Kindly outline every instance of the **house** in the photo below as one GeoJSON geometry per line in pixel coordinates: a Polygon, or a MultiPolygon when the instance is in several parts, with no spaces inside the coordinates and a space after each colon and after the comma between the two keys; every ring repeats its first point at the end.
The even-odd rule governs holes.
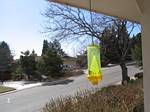
{"type": "Polygon", "coordinates": [[[79,67],[77,63],[77,58],[73,57],[71,57],[66,55],[61,59],[63,60],[63,64],[65,69],[77,69],[79,67]]]}
{"type": "Polygon", "coordinates": [[[80,68],[87,68],[87,55],[85,54],[83,55],[77,55],[77,63],[80,68]]]}
{"type": "Polygon", "coordinates": [[[150,46],[150,0],[50,0],[49,1],[57,2],[62,4],[66,4],[72,6],[81,8],[89,10],[90,8],[90,1],[91,1],[91,10],[96,12],[101,13],[108,15],[125,19],[133,21],[139,23],[141,23],[142,27],[142,40],[143,56],[143,60],[144,78],[144,94],[145,112],[150,112],[150,73],[150,54],[149,50],[150,46]]]}

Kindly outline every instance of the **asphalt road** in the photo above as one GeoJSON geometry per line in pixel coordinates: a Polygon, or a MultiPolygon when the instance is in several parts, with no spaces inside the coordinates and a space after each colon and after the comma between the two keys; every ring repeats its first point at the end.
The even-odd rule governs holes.
{"type": "MultiPolygon", "coordinates": [[[[86,75],[82,75],[77,77],[72,77],[67,80],[67,81],[53,85],[50,85],[46,84],[42,86],[29,89],[28,89],[14,93],[4,95],[0,95],[0,112],[40,112],[42,107],[48,102],[49,102],[51,98],[57,98],[61,96],[63,97],[69,95],[74,95],[77,91],[81,91],[87,89],[92,89],[96,87],[92,86],[90,82],[86,79],[86,75]]],[[[117,83],[117,82],[121,81],[121,70],[119,66],[114,66],[116,67],[112,67],[104,69],[103,70],[103,79],[96,88],[98,87],[99,88],[117,83]]],[[[132,66],[128,66],[128,71],[130,76],[132,76],[136,73],[139,72],[139,69],[132,66]]]]}

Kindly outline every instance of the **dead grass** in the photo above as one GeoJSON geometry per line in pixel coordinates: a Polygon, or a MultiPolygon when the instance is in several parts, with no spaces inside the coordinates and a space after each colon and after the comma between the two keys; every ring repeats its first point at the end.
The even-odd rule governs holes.
{"type": "Polygon", "coordinates": [[[0,93],[8,92],[14,90],[15,90],[15,89],[8,87],[0,86],[0,93]]]}
{"type": "Polygon", "coordinates": [[[137,79],[139,80],[133,81],[127,85],[123,85],[107,87],[95,92],[96,91],[91,91],[79,92],[73,97],[70,96],[65,98],[60,98],[56,100],[51,100],[50,103],[46,104],[46,106],[44,107],[42,112],[136,112],[134,111],[133,111],[136,106],[143,104],[143,92],[142,79],[137,79]]]}

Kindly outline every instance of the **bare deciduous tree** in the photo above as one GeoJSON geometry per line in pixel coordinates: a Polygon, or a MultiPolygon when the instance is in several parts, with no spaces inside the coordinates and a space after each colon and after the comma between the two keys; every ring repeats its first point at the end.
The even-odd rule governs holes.
{"type": "MultiPolygon", "coordinates": [[[[113,44],[112,45],[115,50],[115,52],[113,56],[118,58],[120,66],[121,66],[122,70],[123,81],[124,80],[128,80],[127,68],[125,64],[125,59],[129,50],[129,37],[134,28],[134,25],[131,23],[124,20],[117,19],[112,17],[101,15],[103,14],[98,14],[93,12],[91,13],[88,11],[81,9],[71,7],[57,4],[51,2],[44,16],[46,16],[47,20],[47,22],[45,26],[45,32],[51,35],[51,39],[64,40],[69,39],[73,41],[75,41],[77,39],[88,37],[94,37],[94,39],[97,39],[105,44],[106,44],[104,40],[103,39],[103,35],[105,28],[111,26],[115,26],[114,29],[113,35],[110,36],[116,36],[114,37],[116,44],[116,46],[113,46],[114,43],[108,42],[109,44],[113,44]],[[91,17],[92,15],[92,19],[91,21],[91,17]]],[[[108,41],[111,41],[111,38],[109,38],[108,41]]]]}
{"type": "Polygon", "coordinates": [[[113,25],[109,26],[111,27],[106,27],[101,37],[101,48],[102,54],[105,58],[111,62],[119,63],[122,70],[122,77],[123,83],[130,80],[128,76],[128,73],[126,65],[127,57],[129,56],[129,52],[131,49],[132,39],[131,41],[130,35],[133,29],[134,29],[134,25],[132,25],[132,27],[129,31],[127,30],[128,24],[128,22],[124,20],[119,20],[119,19],[115,21],[114,21],[113,25]]]}
{"type": "Polygon", "coordinates": [[[99,39],[101,34],[105,27],[112,23],[112,18],[107,16],[102,15],[100,14],[92,13],[92,23],[91,20],[89,11],[84,10],[67,6],[59,5],[60,4],[51,3],[48,8],[45,14],[43,15],[48,19],[46,24],[45,27],[45,31],[46,33],[50,33],[54,37],[50,37],[60,40],[71,39],[78,39],[81,37],[89,36],[90,37],[92,36],[97,38],[99,39]]]}

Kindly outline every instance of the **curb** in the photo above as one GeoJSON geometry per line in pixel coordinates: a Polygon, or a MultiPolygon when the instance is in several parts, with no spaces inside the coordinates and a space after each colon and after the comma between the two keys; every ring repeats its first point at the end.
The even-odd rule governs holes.
{"type": "Polygon", "coordinates": [[[14,93],[25,90],[37,87],[41,86],[43,85],[39,85],[37,86],[36,86],[28,88],[17,90],[15,90],[3,93],[0,93],[0,97],[1,96],[8,94],[14,93]]]}

